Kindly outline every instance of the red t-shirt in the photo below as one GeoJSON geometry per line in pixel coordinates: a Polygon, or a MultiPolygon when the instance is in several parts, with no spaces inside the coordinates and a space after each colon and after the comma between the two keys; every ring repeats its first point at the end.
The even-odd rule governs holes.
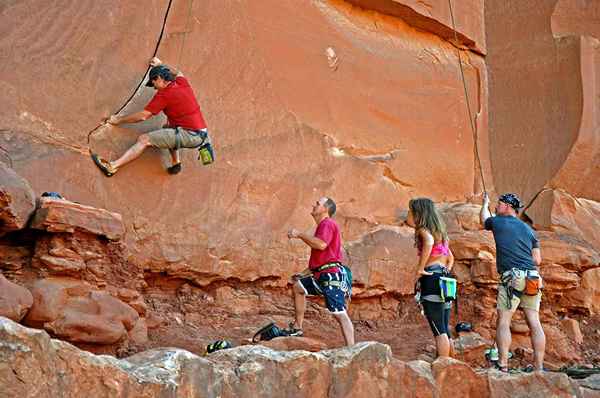
{"type": "MultiPolygon", "coordinates": [[[[332,218],[324,218],[318,225],[314,236],[325,242],[328,246],[323,250],[311,249],[311,253],[309,261],[309,269],[315,269],[330,262],[342,262],[341,242],[341,235],[337,224],[332,218]]],[[[331,272],[338,272],[339,268],[330,268],[323,271],[324,273],[331,272]]],[[[317,273],[314,278],[318,278],[317,273]]]]}
{"type": "Polygon", "coordinates": [[[162,111],[167,115],[169,127],[181,127],[190,130],[197,130],[206,128],[206,124],[192,88],[186,78],[182,76],[179,76],[164,89],[158,91],[144,109],[155,115],[162,111]]]}

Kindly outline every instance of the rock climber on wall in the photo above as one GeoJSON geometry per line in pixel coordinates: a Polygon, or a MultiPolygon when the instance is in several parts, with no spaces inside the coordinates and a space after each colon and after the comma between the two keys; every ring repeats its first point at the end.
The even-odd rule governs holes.
{"type": "Polygon", "coordinates": [[[113,115],[106,119],[106,123],[113,125],[129,124],[144,121],[163,111],[169,120],[163,128],[139,136],[136,143],[131,147],[119,158],[113,161],[105,160],[95,154],[91,155],[94,162],[107,177],[111,177],[123,166],[139,157],[147,147],[151,146],[170,150],[172,165],[166,170],[171,174],[178,174],[181,170],[181,164],[178,149],[183,148],[200,148],[200,155],[204,164],[212,163],[214,157],[209,135],[205,121],[191,86],[182,73],[162,63],[160,59],[154,57],[150,62],[151,67],[146,87],[153,87],[158,91],[142,111],[123,116],[113,115]]]}

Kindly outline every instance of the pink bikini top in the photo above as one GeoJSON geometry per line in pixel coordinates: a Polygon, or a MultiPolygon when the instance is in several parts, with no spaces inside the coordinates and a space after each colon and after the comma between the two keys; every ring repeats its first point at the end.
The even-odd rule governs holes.
{"type": "Polygon", "coordinates": [[[449,248],[448,243],[447,241],[443,241],[438,243],[433,246],[431,251],[430,256],[438,256],[445,255],[445,256],[449,255],[449,248]]]}
{"type": "MultiPolygon", "coordinates": [[[[441,255],[447,256],[450,254],[449,249],[448,242],[446,241],[442,241],[438,243],[433,245],[430,255],[432,257],[443,256],[441,255]]],[[[422,255],[421,254],[422,251],[420,249],[418,255],[422,255]]]]}

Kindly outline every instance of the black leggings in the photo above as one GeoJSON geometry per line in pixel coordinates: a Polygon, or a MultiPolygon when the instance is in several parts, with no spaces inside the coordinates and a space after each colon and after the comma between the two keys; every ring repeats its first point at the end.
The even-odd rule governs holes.
{"type": "Polygon", "coordinates": [[[446,334],[449,338],[450,336],[448,331],[450,316],[450,309],[445,307],[446,303],[431,302],[429,301],[423,300],[422,303],[425,315],[429,323],[434,336],[438,336],[442,334],[446,334]]]}

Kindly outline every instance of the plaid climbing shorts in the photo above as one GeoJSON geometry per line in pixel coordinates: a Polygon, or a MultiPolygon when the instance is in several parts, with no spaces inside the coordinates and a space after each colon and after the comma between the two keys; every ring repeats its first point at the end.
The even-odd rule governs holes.
{"type": "MultiPolygon", "coordinates": [[[[151,144],[155,147],[165,149],[175,149],[177,145],[176,130],[175,128],[164,128],[152,131],[148,133],[151,144]]],[[[195,148],[201,145],[205,142],[210,142],[208,133],[205,141],[200,134],[196,134],[192,131],[190,131],[179,127],[180,135],[180,148],[195,148]]]]}

